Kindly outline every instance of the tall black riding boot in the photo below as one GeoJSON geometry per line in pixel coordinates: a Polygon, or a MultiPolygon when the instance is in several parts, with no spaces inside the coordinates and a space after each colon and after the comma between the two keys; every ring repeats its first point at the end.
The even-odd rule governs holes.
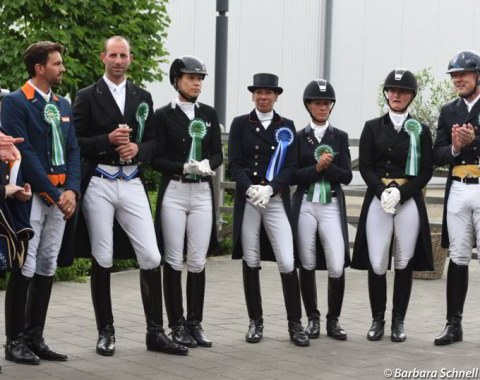
{"type": "Polygon", "coordinates": [[[462,317],[464,304],[468,289],[468,282],[469,278],[468,265],[457,265],[451,260],[450,260],[447,277],[447,322],[445,327],[441,334],[435,339],[434,343],[437,345],[446,345],[463,340],[462,317]]]}
{"type": "Polygon", "coordinates": [[[96,347],[96,351],[99,355],[108,356],[112,356],[115,351],[115,333],[111,299],[110,282],[110,277],[111,269],[102,267],[92,257],[91,276],[91,290],[92,300],[96,321],[98,333],[98,338],[96,347]]]}
{"type": "Polygon", "coordinates": [[[66,361],[69,357],[65,354],[56,352],[50,348],[45,342],[43,335],[53,283],[53,276],[43,276],[36,273],[31,281],[29,288],[25,315],[26,321],[26,326],[25,335],[28,337],[31,350],[41,359],[53,361],[66,361]]]}
{"type": "Polygon", "coordinates": [[[172,330],[171,335],[174,342],[181,345],[192,348],[197,347],[197,343],[190,334],[187,328],[185,328],[185,322],[183,305],[182,288],[181,277],[183,273],[172,268],[171,265],[166,262],[164,264],[164,275],[163,282],[165,299],[165,303],[167,314],[169,321],[169,326],[172,330]]]}
{"type": "Polygon", "coordinates": [[[259,272],[261,268],[250,268],[244,260],[242,266],[243,276],[243,281],[246,303],[249,319],[250,319],[249,326],[245,339],[249,343],[255,343],[260,342],[263,336],[263,316],[261,292],[259,272]]]}
{"type": "Polygon", "coordinates": [[[340,316],[343,303],[345,284],[345,276],[343,273],[340,277],[336,278],[328,277],[328,309],[326,326],[327,334],[330,337],[337,340],[347,340],[347,334],[344,329],[340,326],[339,321],[339,316],[340,316]]]}
{"type": "Polygon", "coordinates": [[[304,331],[308,335],[310,339],[315,339],[319,338],[320,332],[320,313],[317,306],[317,291],[316,284],[315,269],[311,270],[307,270],[302,266],[300,266],[300,287],[306,314],[308,318],[308,324],[304,331]]]}
{"type": "Polygon", "coordinates": [[[404,321],[410,298],[412,286],[412,270],[411,261],[404,269],[396,269],[395,271],[392,315],[391,340],[395,342],[402,342],[406,340],[406,334],[404,328],[404,321]]]}
{"type": "Polygon", "coordinates": [[[11,361],[18,363],[39,365],[40,361],[39,357],[33,353],[28,345],[28,340],[24,334],[25,326],[25,309],[27,300],[27,296],[30,279],[22,275],[21,270],[16,270],[10,274],[5,296],[5,331],[7,339],[5,346],[5,359],[11,361]]]}
{"type": "Polygon", "coordinates": [[[383,338],[385,321],[384,319],[386,307],[386,274],[380,275],[375,274],[372,268],[369,268],[368,273],[368,282],[369,294],[372,316],[372,324],[367,334],[367,339],[371,341],[377,341],[383,338]]]}
{"type": "Polygon", "coordinates": [[[291,341],[298,346],[309,346],[309,337],[304,331],[301,321],[302,314],[301,311],[301,300],[298,276],[295,268],[291,273],[281,273],[282,286],[287,314],[289,332],[291,341]]]}
{"type": "Polygon", "coordinates": [[[187,316],[186,325],[191,335],[200,347],[212,347],[212,342],[204,333],[201,323],[203,319],[204,296],[205,294],[205,268],[199,273],[188,272],[187,279],[187,316]]]}
{"type": "Polygon", "coordinates": [[[147,350],[179,355],[185,355],[189,352],[187,348],[171,341],[165,334],[163,327],[162,286],[161,271],[160,266],[151,270],[140,270],[140,284],[142,299],[147,325],[146,342],[147,350]]]}

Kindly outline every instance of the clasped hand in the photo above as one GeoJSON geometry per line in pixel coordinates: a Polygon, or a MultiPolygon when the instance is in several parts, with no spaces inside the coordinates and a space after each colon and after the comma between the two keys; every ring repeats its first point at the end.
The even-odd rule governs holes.
{"type": "Polygon", "coordinates": [[[213,176],[216,174],[212,169],[211,171],[210,165],[208,159],[201,160],[203,161],[190,160],[186,163],[184,165],[184,174],[191,174],[203,176],[213,176]]]}
{"type": "Polygon", "coordinates": [[[246,194],[250,198],[252,203],[256,206],[260,207],[265,208],[273,194],[273,188],[269,185],[251,185],[247,190],[246,194]]]}
{"type": "Polygon", "coordinates": [[[396,212],[395,206],[399,203],[400,199],[400,191],[395,187],[391,187],[386,189],[382,192],[381,199],[381,205],[384,211],[389,214],[395,214],[396,212]]]}

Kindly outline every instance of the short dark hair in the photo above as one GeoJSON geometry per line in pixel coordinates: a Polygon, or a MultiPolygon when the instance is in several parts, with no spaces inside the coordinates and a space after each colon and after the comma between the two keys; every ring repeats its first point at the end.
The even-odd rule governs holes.
{"type": "Polygon", "coordinates": [[[35,65],[39,64],[44,65],[47,63],[48,59],[50,53],[54,52],[58,52],[63,55],[64,50],[64,46],[60,44],[49,41],[39,41],[28,46],[24,53],[23,58],[25,66],[26,66],[29,78],[35,77],[35,65]]]}

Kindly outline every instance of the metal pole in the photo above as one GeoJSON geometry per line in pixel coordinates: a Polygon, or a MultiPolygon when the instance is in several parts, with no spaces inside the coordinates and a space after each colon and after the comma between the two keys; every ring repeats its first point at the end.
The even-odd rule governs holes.
{"type": "Polygon", "coordinates": [[[331,69],[331,49],[332,27],[332,16],[333,0],[323,0],[322,4],[321,13],[321,44],[319,61],[320,63],[319,69],[319,73],[320,77],[330,81],[331,69]]]}
{"type": "MultiPolygon", "coordinates": [[[[219,122],[222,127],[222,133],[225,129],[226,117],[226,106],[227,66],[228,38],[228,17],[226,14],[229,8],[229,0],[217,0],[217,10],[218,14],[216,20],[216,39],[215,62],[215,84],[214,105],[218,118],[219,122]]],[[[217,174],[214,178],[213,182],[214,190],[215,208],[217,220],[217,231],[221,229],[222,220],[220,214],[220,207],[223,203],[224,199],[221,187],[221,183],[224,179],[224,167],[223,165],[217,170],[217,174]]]]}
{"type": "Polygon", "coordinates": [[[229,2],[228,0],[217,0],[217,10],[218,14],[216,20],[216,42],[215,65],[215,84],[214,107],[216,110],[219,120],[222,125],[225,125],[226,121],[226,95],[227,73],[228,32],[228,17],[225,12],[228,12],[229,2]]]}

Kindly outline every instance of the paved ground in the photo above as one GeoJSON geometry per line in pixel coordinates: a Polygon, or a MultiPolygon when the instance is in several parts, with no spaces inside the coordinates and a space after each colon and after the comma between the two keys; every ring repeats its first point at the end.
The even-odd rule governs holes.
{"type": "MultiPolygon", "coordinates": [[[[322,316],[322,334],[320,339],[312,341],[310,347],[302,348],[294,346],[288,338],[280,280],[276,267],[270,263],[265,264],[261,274],[265,321],[264,340],[258,344],[244,343],[244,336],[248,322],[244,300],[241,278],[241,263],[225,257],[209,259],[207,265],[207,287],[204,329],[214,342],[213,348],[192,348],[189,356],[181,357],[147,352],[144,345],[144,318],[141,305],[137,270],[113,275],[112,281],[115,321],[117,332],[117,351],[114,357],[102,357],[95,354],[96,331],[88,283],[55,283],[45,334],[50,345],[69,354],[69,361],[61,363],[42,362],[39,366],[19,365],[0,359],[3,379],[66,379],[70,380],[107,379],[123,380],[130,379],[290,379],[308,378],[325,379],[384,379],[384,371],[388,369],[438,371],[437,375],[423,378],[442,378],[442,370],[471,370],[479,366],[478,355],[480,351],[480,269],[477,262],[472,262],[470,288],[465,309],[464,327],[465,341],[451,346],[437,347],[431,342],[444,326],[445,302],[445,277],[440,280],[414,280],[413,294],[406,321],[407,341],[403,343],[392,343],[389,338],[390,310],[387,314],[387,335],[381,342],[368,342],[365,337],[370,321],[366,272],[347,269],[347,283],[343,315],[341,321],[348,334],[348,341],[335,341],[325,335],[324,318],[326,312],[325,273],[318,273],[319,299],[322,316]]],[[[391,310],[392,273],[390,272],[388,309],[391,310]]],[[[0,295],[0,314],[3,315],[3,291],[0,295]]]]}

